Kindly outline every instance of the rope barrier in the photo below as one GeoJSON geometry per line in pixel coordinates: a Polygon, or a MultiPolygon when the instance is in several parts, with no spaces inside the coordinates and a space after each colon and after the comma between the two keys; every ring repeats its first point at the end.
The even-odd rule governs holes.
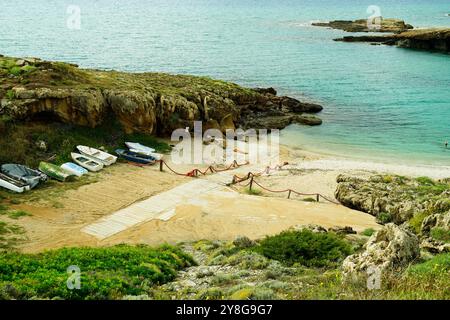
{"type": "Polygon", "coordinates": [[[245,181],[249,180],[251,181],[242,187],[250,186],[250,191],[253,184],[254,183],[262,189],[268,192],[275,193],[288,193],[288,199],[290,199],[292,193],[301,196],[315,196],[318,203],[321,198],[333,204],[340,205],[340,203],[330,199],[327,197],[319,193],[304,193],[291,189],[277,190],[273,190],[266,187],[257,182],[254,178],[262,175],[261,172],[256,174],[249,172],[246,176],[242,177],[235,175],[233,177],[233,182],[229,185],[239,184],[245,181]]]}
{"type": "Polygon", "coordinates": [[[196,177],[200,175],[207,175],[209,171],[211,174],[215,173],[222,172],[237,168],[248,164],[248,162],[246,162],[242,164],[237,163],[235,159],[228,167],[221,169],[210,166],[203,171],[197,168],[195,168],[190,171],[186,173],[182,173],[178,172],[170,167],[164,160],[157,160],[160,164],[160,171],[163,171],[163,166],[165,166],[173,173],[182,176],[192,177],[196,177]]]}

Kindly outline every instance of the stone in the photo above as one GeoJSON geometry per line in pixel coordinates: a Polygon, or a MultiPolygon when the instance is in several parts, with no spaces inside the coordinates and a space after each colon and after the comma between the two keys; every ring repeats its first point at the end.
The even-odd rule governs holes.
{"type": "Polygon", "coordinates": [[[312,126],[322,125],[322,120],[315,116],[309,115],[307,116],[296,116],[293,118],[293,122],[296,123],[312,126]]]}
{"type": "Polygon", "coordinates": [[[343,30],[347,32],[387,32],[391,33],[396,32],[402,32],[413,28],[413,25],[407,24],[402,20],[389,18],[378,17],[380,22],[379,27],[375,26],[376,20],[373,21],[372,27],[369,27],[368,23],[368,19],[361,19],[352,21],[348,20],[337,20],[331,21],[327,23],[322,22],[312,23],[313,26],[324,27],[330,27],[328,28],[343,30]]]}
{"type": "Polygon", "coordinates": [[[299,231],[305,230],[309,230],[315,233],[326,233],[327,231],[327,229],[319,225],[313,224],[307,224],[305,225],[297,225],[293,227],[294,230],[299,231]]]}
{"type": "Polygon", "coordinates": [[[450,252],[450,243],[446,243],[442,241],[438,241],[428,237],[428,238],[423,239],[420,244],[420,249],[424,250],[433,254],[438,254],[443,253],[450,252]]]}
{"type": "Polygon", "coordinates": [[[18,59],[20,60],[17,60],[15,64],[17,64],[15,65],[21,67],[26,65],[26,61],[22,59],[18,59]]]}
{"type": "Polygon", "coordinates": [[[333,232],[339,234],[345,234],[343,235],[350,234],[357,234],[357,233],[352,227],[348,226],[340,227],[342,226],[335,226],[328,229],[328,232],[333,232]]]}
{"type": "Polygon", "coordinates": [[[347,257],[344,261],[342,267],[343,273],[345,278],[355,277],[359,274],[367,272],[369,267],[377,267],[381,272],[399,270],[407,267],[409,263],[420,256],[419,243],[418,237],[413,233],[391,223],[386,225],[381,229],[371,236],[367,242],[363,247],[364,251],[347,257]]]}
{"type": "Polygon", "coordinates": [[[46,142],[42,140],[38,140],[36,143],[37,148],[42,151],[45,152],[48,150],[48,147],[46,142]]]}

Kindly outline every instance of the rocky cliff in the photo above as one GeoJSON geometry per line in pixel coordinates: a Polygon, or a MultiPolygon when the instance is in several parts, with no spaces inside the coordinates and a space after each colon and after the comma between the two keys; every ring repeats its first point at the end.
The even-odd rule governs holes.
{"type": "Polygon", "coordinates": [[[396,19],[385,19],[381,17],[379,19],[380,24],[378,28],[369,28],[367,19],[361,19],[353,21],[345,20],[338,20],[332,21],[325,23],[320,22],[316,23],[312,23],[313,26],[326,27],[330,27],[328,28],[343,30],[347,32],[387,32],[391,33],[402,32],[413,28],[413,25],[407,24],[402,20],[396,19]]]}
{"type": "Polygon", "coordinates": [[[335,41],[352,42],[362,42],[379,43],[389,45],[394,45],[405,48],[424,50],[429,50],[445,52],[450,52],[450,28],[438,29],[434,28],[432,29],[423,29],[406,31],[398,34],[388,35],[360,36],[351,36],[335,39],[335,41]]]}
{"type": "Polygon", "coordinates": [[[277,96],[275,89],[251,89],[241,87],[235,84],[203,77],[154,73],[131,73],[82,69],[73,64],[45,61],[35,58],[22,59],[0,56],[0,115],[18,120],[49,119],[82,126],[96,127],[111,116],[119,120],[127,132],[138,132],[161,135],[168,135],[176,128],[193,127],[193,121],[203,121],[205,128],[217,128],[223,130],[236,127],[253,128],[281,129],[292,123],[311,125],[321,124],[321,119],[304,113],[317,113],[323,109],[320,105],[304,103],[289,97],[277,96]]]}

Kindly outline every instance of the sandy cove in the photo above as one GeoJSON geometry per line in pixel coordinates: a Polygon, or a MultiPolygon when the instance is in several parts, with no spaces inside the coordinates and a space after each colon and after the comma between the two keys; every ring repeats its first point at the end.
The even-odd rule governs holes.
{"type": "MultiPolygon", "coordinates": [[[[231,240],[240,235],[245,235],[255,239],[280,232],[293,226],[312,223],[327,227],[338,226],[352,226],[357,232],[369,228],[379,228],[373,216],[328,202],[315,203],[304,201],[299,197],[288,200],[285,194],[275,194],[264,192],[259,196],[242,194],[243,188],[238,186],[228,187],[224,183],[234,174],[242,175],[257,168],[244,166],[221,175],[217,174],[201,178],[192,178],[175,175],[167,170],[160,172],[158,166],[141,168],[127,164],[117,164],[100,173],[97,181],[57,195],[58,207],[47,200],[28,202],[12,207],[30,212],[32,216],[10,221],[25,228],[28,240],[20,245],[19,249],[25,252],[34,252],[67,246],[103,246],[121,243],[145,243],[151,245],[208,239],[231,240]],[[157,215],[130,225],[125,229],[101,239],[84,231],[88,227],[112,218],[113,214],[164,193],[170,206],[157,215]],[[176,200],[170,193],[172,189],[185,185],[188,189],[190,182],[203,178],[217,186],[206,192],[199,191],[193,196],[176,200]]],[[[306,193],[320,193],[333,200],[337,174],[343,173],[367,176],[377,172],[438,178],[450,177],[450,167],[425,167],[374,163],[332,158],[282,146],[280,160],[290,162],[282,169],[256,179],[261,185],[277,190],[289,188],[306,193]]],[[[187,172],[193,165],[172,165],[179,171],[187,172]]]]}

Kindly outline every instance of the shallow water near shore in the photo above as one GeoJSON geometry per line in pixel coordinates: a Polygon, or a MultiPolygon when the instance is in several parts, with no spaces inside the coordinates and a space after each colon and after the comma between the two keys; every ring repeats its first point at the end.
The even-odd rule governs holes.
{"type": "MultiPolygon", "coordinates": [[[[248,0],[209,1],[203,0],[180,1],[170,0],[94,1],[80,0],[75,3],[81,8],[81,30],[67,29],[66,21],[69,16],[66,11],[70,1],[25,1],[2,3],[0,13],[0,52],[7,55],[32,56],[77,63],[82,67],[125,70],[135,72],[154,71],[211,76],[249,86],[273,86],[281,93],[320,103],[326,108],[320,115],[325,123],[320,127],[291,126],[283,132],[283,137],[292,145],[315,151],[352,157],[390,160],[405,163],[450,164],[450,150],[443,147],[444,141],[450,140],[450,55],[365,44],[335,42],[331,39],[351,34],[336,30],[309,26],[311,21],[364,18],[370,16],[366,11],[373,1],[327,0],[252,1],[248,0]]],[[[417,27],[444,26],[450,27],[448,0],[408,0],[394,1],[381,0],[376,2],[384,17],[400,18],[417,27]]]]}

